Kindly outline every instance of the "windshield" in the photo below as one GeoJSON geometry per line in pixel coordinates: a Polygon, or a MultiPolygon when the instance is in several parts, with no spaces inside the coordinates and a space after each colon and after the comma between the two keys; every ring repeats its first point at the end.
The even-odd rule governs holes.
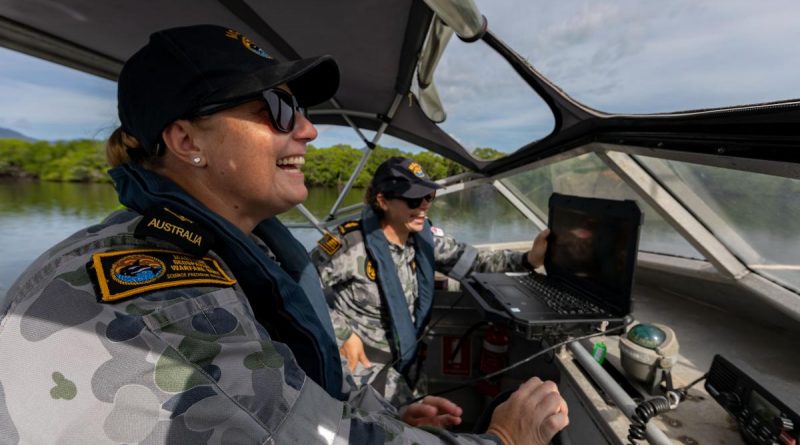
{"type": "Polygon", "coordinates": [[[536,2],[534,6],[529,0],[477,0],[476,4],[488,20],[489,29],[532,63],[534,67],[576,100],[601,111],[617,113],[651,113],[736,105],[794,98],[798,97],[796,75],[800,61],[800,29],[797,25],[800,3],[791,0],[698,2],[693,0],[679,0],[667,2],[646,2],[631,0],[611,2],[573,1],[563,2],[536,2]]]}
{"type": "Polygon", "coordinates": [[[504,184],[526,198],[541,219],[546,220],[548,212],[548,199],[553,192],[580,196],[622,200],[635,200],[643,213],[643,226],[639,249],[644,251],[688,258],[703,259],[703,255],[698,252],[651,207],[615,173],[609,168],[593,153],[588,153],[546,166],[514,175],[502,180],[504,184]]]}
{"type": "MultiPolygon", "coordinates": [[[[800,47],[792,43],[800,39],[800,29],[793,18],[800,12],[800,4],[786,0],[758,3],[739,0],[722,2],[696,2],[687,0],[665,3],[641,2],[630,0],[598,4],[586,1],[532,3],[526,0],[479,0],[475,3],[488,20],[489,29],[571,97],[592,108],[609,113],[632,114],[658,113],[741,105],[797,98],[794,64],[800,63],[800,47]]],[[[439,125],[478,159],[494,159],[514,152],[523,146],[548,136],[554,128],[554,117],[546,104],[499,55],[482,42],[465,43],[454,36],[450,40],[435,73],[435,82],[447,118],[439,125]]]]}
{"type": "Polygon", "coordinates": [[[635,157],[686,206],[742,261],[752,270],[785,286],[800,291],[800,267],[797,263],[797,253],[800,249],[800,208],[795,204],[800,191],[800,180],[767,175],[642,156],[635,157]]]}

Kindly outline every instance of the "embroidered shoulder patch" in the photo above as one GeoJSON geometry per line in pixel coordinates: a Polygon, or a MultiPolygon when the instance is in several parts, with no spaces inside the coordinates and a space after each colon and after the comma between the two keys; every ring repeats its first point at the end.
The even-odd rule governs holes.
{"type": "Polygon", "coordinates": [[[338,230],[341,235],[344,235],[353,231],[360,229],[360,220],[352,220],[354,221],[349,221],[338,226],[338,230]]]}
{"type": "Polygon", "coordinates": [[[431,226],[431,231],[433,235],[441,237],[445,235],[444,234],[443,230],[437,227],[433,226],[431,226]]]}
{"type": "Polygon", "coordinates": [[[111,303],[159,289],[182,286],[204,285],[231,286],[237,282],[226,274],[215,259],[208,257],[194,257],[181,252],[159,249],[136,249],[120,251],[99,253],[93,254],[91,262],[87,265],[90,275],[96,278],[96,284],[99,291],[98,299],[100,302],[111,303]]]}
{"type": "Polygon", "coordinates": [[[143,239],[150,237],[167,241],[184,251],[196,256],[203,256],[210,249],[214,242],[212,233],[208,230],[186,217],[166,207],[152,207],[145,211],[142,219],[136,227],[134,233],[135,238],[143,239]]]}
{"type": "Polygon", "coordinates": [[[365,262],[365,273],[368,279],[372,281],[375,281],[377,276],[376,268],[371,260],[367,258],[365,262]]]}
{"type": "Polygon", "coordinates": [[[324,252],[331,256],[337,252],[342,246],[342,242],[336,237],[332,233],[326,232],[323,236],[317,243],[324,252]]]}

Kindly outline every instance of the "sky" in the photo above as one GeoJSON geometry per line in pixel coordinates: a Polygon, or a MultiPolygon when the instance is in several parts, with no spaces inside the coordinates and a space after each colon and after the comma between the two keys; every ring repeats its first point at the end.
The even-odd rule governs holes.
{"type": "MultiPolygon", "coordinates": [[[[593,108],[608,112],[637,113],[663,112],[799,98],[800,38],[800,4],[794,0],[657,1],[645,0],[585,1],[475,0],[478,7],[488,20],[489,28],[573,98],[593,108]]],[[[546,106],[497,55],[481,42],[466,44],[453,37],[440,63],[434,78],[448,116],[442,127],[468,148],[493,147],[506,152],[549,134],[554,120],[546,106]]],[[[14,52],[0,47],[0,125],[38,139],[105,138],[116,126],[116,83],[14,52]]],[[[340,142],[361,146],[350,128],[322,127],[315,146],[326,147],[340,142]]],[[[410,150],[414,146],[386,136],[380,144],[410,150]]]]}

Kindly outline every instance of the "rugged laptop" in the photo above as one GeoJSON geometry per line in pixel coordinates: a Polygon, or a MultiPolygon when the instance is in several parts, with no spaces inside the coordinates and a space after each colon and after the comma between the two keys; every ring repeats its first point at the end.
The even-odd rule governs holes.
{"type": "Polygon", "coordinates": [[[475,273],[463,283],[467,291],[473,294],[488,314],[512,320],[524,332],[529,333],[537,327],[556,324],[593,324],[604,321],[613,322],[622,321],[631,311],[631,296],[642,215],[636,203],[630,200],[623,201],[553,194],[549,201],[549,221],[550,233],[545,261],[546,275],[531,273],[475,273]]]}

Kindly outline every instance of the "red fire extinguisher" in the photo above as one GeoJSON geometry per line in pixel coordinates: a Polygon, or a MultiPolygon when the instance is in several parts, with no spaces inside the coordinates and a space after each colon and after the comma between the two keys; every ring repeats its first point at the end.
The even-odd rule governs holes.
{"type": "MultiPolygon", "coordinates": [[[[487,375],[497,371],[507,366],[508,362],[508,358],[509,338],[504,329],[493,326],[489,326],[485,332],[480,353],[479,371],[481,375],[487,375]]],[[[489,379],[478,381],[477,388],[480,393],[490,396],[496,396],[500,390],[500,375],[489,379]]]]}

